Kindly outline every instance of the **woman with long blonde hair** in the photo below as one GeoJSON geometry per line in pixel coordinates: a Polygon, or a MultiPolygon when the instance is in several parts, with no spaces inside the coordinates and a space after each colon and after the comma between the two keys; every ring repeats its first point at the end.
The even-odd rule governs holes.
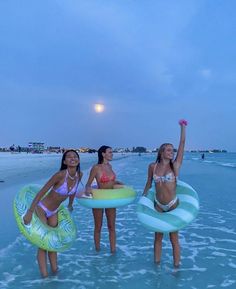
{"type": "MultiPolygon", "coordinates": [[[[160,146],[157,157],[156,162],[150,164],[148,168],[148,175],[146,184],[143,193],[144,197],[148,192],[152,185],[153,180],[155,184],[155,189],[154,206],[157,211],[164,213],[170,211],[174,209],[178,206],[178,199],[176,195],[176,188],[179,172],[182,162],[184,153],[185,139],[185,129],[188,122],[184,120],[180,120],[179,123],[181,128],[179,145],[175,159],[174,157],[174,149],[173,145],[169,143],[165,143],[160,146]]],[[[180,259],[180,248],[178,235],[178,231],[169,233],[170,240],[171,242],[173,251],[174,267],[179,267],[180,259]]],[[[159,264],[161,259],[163,233],[155,232],[154,247],[154,261],[159,264]]]]}

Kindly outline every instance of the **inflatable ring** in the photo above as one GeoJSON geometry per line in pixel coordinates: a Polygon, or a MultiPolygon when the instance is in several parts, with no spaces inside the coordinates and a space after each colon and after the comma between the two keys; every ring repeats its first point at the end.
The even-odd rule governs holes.
{"type": "Polygon", "coordinates": [[[179,201],[179,205],[174,209],[170,211],[166,212],[158,212],[154,207],[154,192],[149,190],[147,197],[142,196],[139,201],[137,205],[137,215],[139,220],[145,227],[151,231],[164,233],[173,232],[177,231],[181,229],[191,222],[197,215],[199,210],[199,201],[198,196],[195,190],[189,185],[181,181],[177,181],[177,187],[176,191],[179,201]]]}
{"type": "Polygon", "coordinates": [[[78,200],[79,204],[85,207],[92,208],[116,208],[118,207],[127,205],[133,202],[136,197],[136,193],[135,192],[132,188],[128,187],[121,187],[123,188],[111,189],[93,189],[92,191],[92,195],[94,195],[90,198],[83,197],[79,197],[78,200]]]}
{"type": "Polygon", "coordinates": [[[23,188],[15,197],[13,206],[14,210],[14,214],[16,219],[17,224],[22,234],[32,243],[38,247],[48,251],[52,251],[61,252],[69,248],[76,237],[76,227],[72,219],[68,210],[62,204],[60,207],[58,213],[58,227],[53,227],[49,226],[41,221],[37,216],[36,213],[33,213],[32,220],[29,225],[25,225],[23,221],[23,217],[26,213],[34,198],[36,194],[41,188],[37,185],[30,185],[23,188]]]}

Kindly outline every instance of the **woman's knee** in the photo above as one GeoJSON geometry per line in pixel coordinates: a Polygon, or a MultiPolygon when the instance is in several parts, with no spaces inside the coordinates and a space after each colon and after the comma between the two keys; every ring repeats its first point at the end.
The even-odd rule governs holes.
{"type": "Polygon", "coordinates": [[[163,238],[163,234],[161,233],[155,233],[155,242],[159,242],[158,243],[160,242],[161,243],[163,238]]]}
{"type": "Polygon", "coordinates": [[[173,247],[174,246],[179,246],[179,242],[178,233],[170,233],[170,241],[173,247]]]}
{"type": "Polygon", "coordinates": [[[95,224],[94,231],[96,233],[100,234],[102,229],[102,224],[98,223],[100,224],[95,224]]]}
{"type": "Polygon", "coordinates": [[[99,234],[100,236],[101,232],[101,228],[95,228],[94,231],[95,234],[99,234]]]}
{"type": "Polygon", "coordinates": [[[48,225],[52,227],[56,227],[58,224],[58,218],[57,214],[54,215],[48,218],[48,225]]]}
{"type": "Polygon", "coordinates": [[[107,225],[108,229],[110,232],[114,232],[115,231],[115,227],[116,213],[116,209],[106,209],[105,212],[106,210],[107,221],[107,225]]]}
{"type": "Polygon", "coordinates": [[[109,224],[108,222],[108,226],[107,224],[109,232],[115,232],[115,224],[109,224]]]}

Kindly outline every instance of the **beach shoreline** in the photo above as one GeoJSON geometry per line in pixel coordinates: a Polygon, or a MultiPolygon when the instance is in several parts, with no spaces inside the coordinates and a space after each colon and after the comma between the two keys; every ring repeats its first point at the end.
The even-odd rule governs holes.
{"type": "MultiPolygon", "coordinates": [[[[199,154],[185,154],[184,160],[179,178],[190,185],[197,191],[200,201],[200,211],[196,219],[189,225],[179,232],[182,258],[177,278],[172,276],[172,254],[169,239],[164,237],[162,263],[158,269],[153,263],[153,234],[146,229],[138,222],[136,214],[136,203],[138,199],[131,205],[117,210],[117,255],[110,256],[109,249],[108,233],[105,227],[102,232],[101,252],[99,254],[94,251],[93,244],[93,219],[91,210],[81,207],[75,202],[73,214],[78,230],[78,236],[71,249],[61,254],[59,263],[60,271],[57,277],[59,289],[74,288],[103,288],[104,284],[120,289],[132,288],[134,283],[141,288],[156,289],[171,285],[171,288],[203,288],[211,287],[220,288],[222,284],[227,284],[227,288],[234,288],[236,281],[234,277],[236,265],[235,246],[235,239],[236,231],[235,222],[236,210],[234,205],[236,185],[232,181],[236,176],[236,154],[212,155],[203,161],[199,154]],[[214,278],[216,273],[219,278],[214,278]],[[157,287],[158,281],[161,287],[157,287]]],[[[51,173],[58,169],[61,156],[39,158],[33,157],[21,162],[15,157],[15,167],[11,164],[12,157],[5,160],[6,164],[5,176],[7,181],[0,184],[0,204],[1,208],[0,227],[1,240],[0,247],[0,288],[18,288],[19,284],[27,283],[29,288],[35,289],[34,280],[38,280],[38,285],[42,282],[39,276],[37,265],[33,259],[36,249],[20,233],[17,227],[13,213],[12,204],[15,194],[20,190],[22,186],[31,183],[42,183],[49,177],[51,173]]],[[[156,154],[148,154],[140,156],[136,155],[124,157],[114,160],[112,164],[120,180],[133,187],[140,197],[146,180],[148,163],[155,161],[156,154]]],[[[86,175],[91,166],[96,160],[96,155],[87,157],[81,157],[82,169],[86,175]]],[[[55,279],[50,279],[43,289],[50,289],[55,279]]]]}

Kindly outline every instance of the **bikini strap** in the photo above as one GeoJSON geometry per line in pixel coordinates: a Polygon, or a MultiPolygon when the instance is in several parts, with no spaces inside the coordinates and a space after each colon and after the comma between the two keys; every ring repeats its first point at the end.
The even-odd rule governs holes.
{"type": "Polygon", "coordinates": [[[157,162],[156,162],[153,169],[153,176],[155,174],[156,166],[157,166],[157,162]]]}

